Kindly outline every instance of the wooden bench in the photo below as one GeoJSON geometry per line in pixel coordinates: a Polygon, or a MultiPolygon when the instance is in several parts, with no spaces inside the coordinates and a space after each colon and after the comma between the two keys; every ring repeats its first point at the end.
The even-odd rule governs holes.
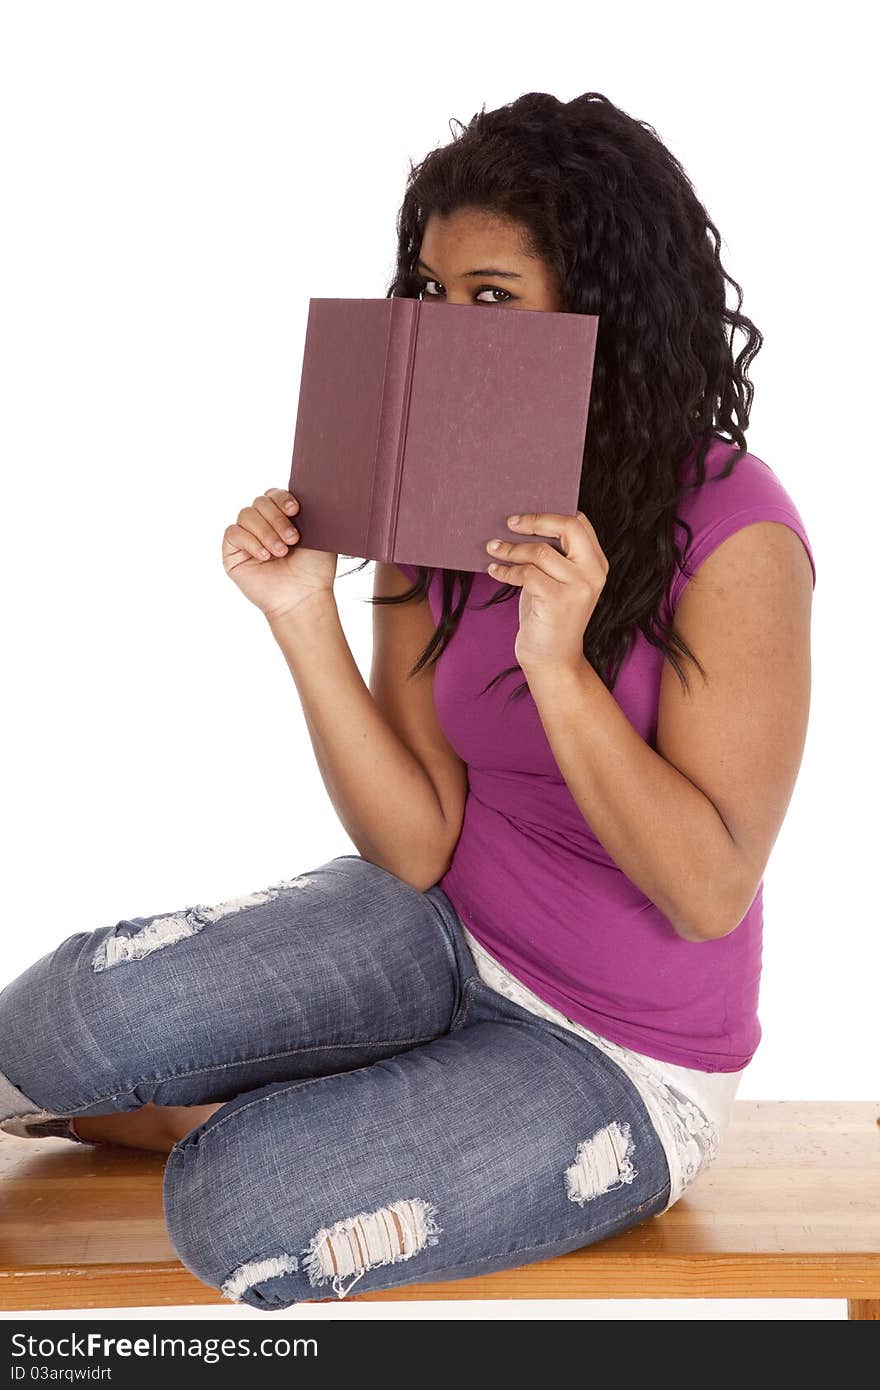
{"type": "MultiPolygon", "coordinates": [[[[772,1298],[846,1298],[850,1319],[880,1320],[880,1105],[871,1103],[739,1101],[718,1159],[669,1211],[615,1237],[550,1260],[474,1278],[349,1295],[352,1300],[772,1298]]],[[[160,1192],[165,1155],[113,1146],[91,1148],[56,1139],[28,1140],[0,1134],[0,1310],[204,1305],[228,1301],[193,1276],[177,1260],[165,1230],[160,1192]]]]}

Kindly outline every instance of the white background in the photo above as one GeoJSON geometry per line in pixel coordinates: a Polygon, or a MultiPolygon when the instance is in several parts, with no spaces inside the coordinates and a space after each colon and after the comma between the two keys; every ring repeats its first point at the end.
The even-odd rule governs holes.
{"type": "MultiPolygon", "coordinates": [[[[656,129],[687,170],[723,238],[722,259],[766,341],[750,371],[757,390],[747,442],[778,474],[803,516],[816,556],[811,724],[798,783],[766,875],[762,1042],[739,1091],[742,1098],[873,1099],[877,1097],[876,610],[877,519],[875,226],[868,203],[876,135],[864,4],[580,5],[313,6],[290,3],[85,3],[3,7],[0,76],[2,129],[2,407],[5,858],[0,986],[69,934],[191,903],[223,901],[354,850],[325,793],[286,664],[262,616],[223,573],[222,531],[267,486],[287,486],[308,296],[383,296],[395,259],[395,220],[410,162],[451,138],[448,122],[540,89],[564,99],[595,89],[656,129]]],[[[336,590],[345,631],[366,679],[370,660],[372,566],[346,579],[342,559],[336,590]]],[[[480,1316],[696,1317],[697,1305],[481,1305],[480,1316]]],[[[708,1317],[843,1316],[842,1303],[704,1306],[708,1317]]],[[[423,1317],[420,1305],[321,1305],[320,1316],[423,1317]]],[[[436,1316],[461,1317],[455,1304],[434,1306],[436,1316]]]]}

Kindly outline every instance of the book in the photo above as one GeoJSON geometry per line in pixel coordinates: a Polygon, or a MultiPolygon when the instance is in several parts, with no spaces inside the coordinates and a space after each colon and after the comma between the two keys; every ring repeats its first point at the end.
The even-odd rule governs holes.
{"type": "Polygon", "coordinates": [[[356,558],[482,572],[492,558],[484,548],[491,538],[521,542],[540,538],[562,550],[560,541],[509,530],[506,516],[541,511],[575,515],[578,502],[599,316],[429,302],[412,298],[312,298],[309,303],[289,486],[301,505],[296,521],[303,546],[356,558]]]}

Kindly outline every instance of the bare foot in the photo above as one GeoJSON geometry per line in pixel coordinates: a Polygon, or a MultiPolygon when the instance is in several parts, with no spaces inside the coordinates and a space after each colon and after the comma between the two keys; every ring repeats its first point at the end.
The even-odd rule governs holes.
{"type": "Polygon", "coordinates": [[[135,1110],[75,1118],[76,1133],[84,1139],[168,1153],[177,1142],[221,1107],[222,1103],[197,1106],[158,1106],[150,1102],[135,1110]]]}

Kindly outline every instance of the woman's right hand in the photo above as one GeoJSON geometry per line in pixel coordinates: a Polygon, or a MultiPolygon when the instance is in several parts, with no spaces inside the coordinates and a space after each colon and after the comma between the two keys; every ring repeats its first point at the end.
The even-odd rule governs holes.
{"type": "Polygon", "coordinates": [[[270,619],[288,615],[317,595],[332,596],[338,558],[336,554],[301,547],[295,521],[299,508],[298,500],[287,490],[271,488],[238,513],[237,522],[229,525],[223,535],[222,556],[225,570],[245,595],[270,619]]]}

